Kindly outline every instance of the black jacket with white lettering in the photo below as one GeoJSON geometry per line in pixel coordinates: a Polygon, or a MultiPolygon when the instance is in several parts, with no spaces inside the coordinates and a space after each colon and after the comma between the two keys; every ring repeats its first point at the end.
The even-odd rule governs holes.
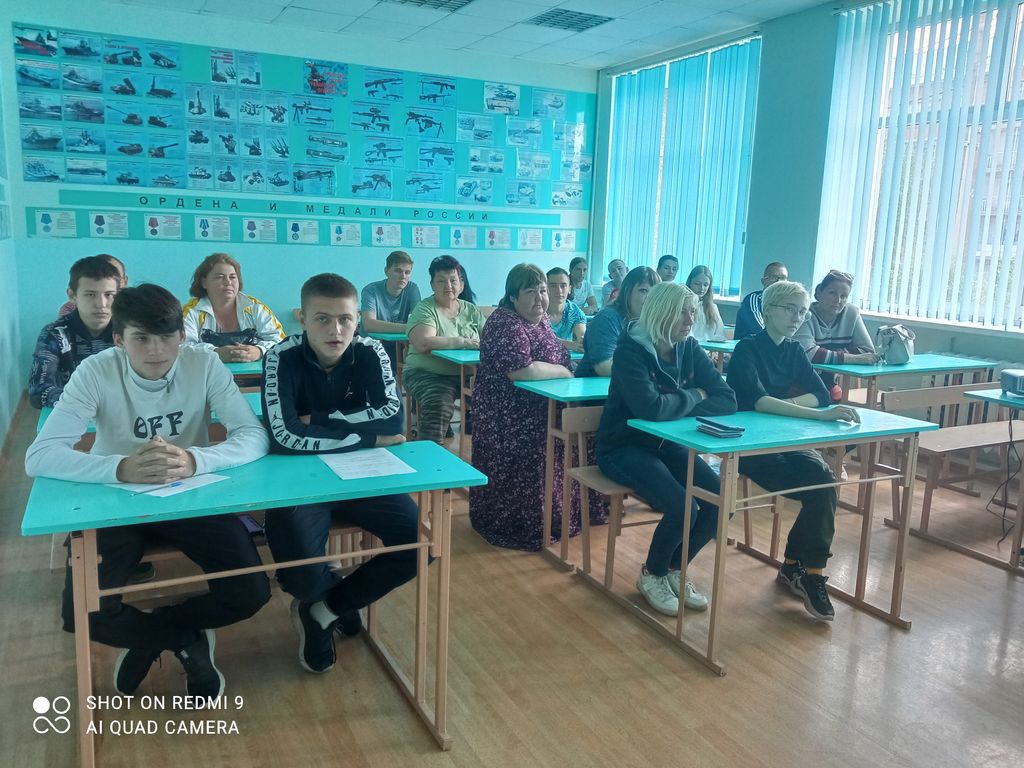
{"type": "Polygon", "coordinates": [[[372,338],[355,336],[336,367],[328,373],[322,369],[304,334],[288,338],[269,350],[264,357],[262,397],[263,412],[271,440],[271,452],[295,454],[312,453],[336,453],[374,447],[377,435],[397,435],[404,431],[403,409],[390,361],[380,342],[372,338]],[[300,419],[309,415],[308,425],[300,419]]]}

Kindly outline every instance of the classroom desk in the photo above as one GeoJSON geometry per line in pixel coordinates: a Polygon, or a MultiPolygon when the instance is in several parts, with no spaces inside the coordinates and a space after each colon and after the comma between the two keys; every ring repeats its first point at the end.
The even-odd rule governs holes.
{"type": "Polygon", "coordinates": [[[260,388],[263,370],[263,358],[254,361],[231,363],[223,363],[232,374],[235,382],[240,388],[249,389],[260,388]]]}
{"type": "MultiPolygon", "coordinates": [[[[262,417],[261,392],[246,392],[242,393],[244,398],[256,416],[262,417]]],[[[40,409],[40,414],[36,426],[36,433],[40,432],[53,410],[52,406],[40,409]]],[[[211,411],[211,423],[219,423],[215,411],[211,411]]],[[[91,433],[95,432],[95,426],[90,423],[87,428],[87,432],[91,433]]]]}
{"type": "MultiPolygon", "coordinates": [[[[469,399],[472,395],[472,379],[476,368],[480,363],[480,349],[459,349],[457,350],[434,350],[431,354],[442,359],[458,364],[460,368],[460,380],[462,396],[462,426],[459,439],[459,457],[465,459],[469,443],[465,431],[466,420],[470,409],[469,399]]],[[[574,361],[583,359],[583,353],[571,352],[569,357],[574,361]]]]}
{"type": "Polygon", "coordinates": [[[411,474],[342,481],[316,456],[271,455],[246,465],[218,472],[231,479],[166,498],[136,495],[110,486],[37,478],[31,490],[22,524],[22,535],[31,536],[70,530],[76,633],[75,637],[78,690],[80,764],[87,768],[95,766],[94,737],[86,731],[93,714],[86,704],[93,685],[87,612],[98,610],[101,596],[149,591],[177,584],[202,582],[248,572],[271,571],[283,566],[351,559],[384,551],[416,549],[417,559],[414,669],[411,676],[401,669],[379,634],[372,605],[368,613],[366,638],[443,749],[452,746],[446,723],[446,700],[451,540],[449,509],[440,497],[446,489],[486,484],[486,477],[435,443],[419,441],[387,449],[417,470],[411,474]],[[395,493],[421,493],[419,542],[397,547],[385,547],[241,569],[109,589],[98,589],[96,530],[100,528],[292,506],[302,504],[378,496],[395,493]],[[428,550],[438,560],[434,695],[432,703],[427,697],[428,550]]]}
{"type": "MultiPolygon", "coordinates": [[[[546,449],[545,488],[543,513],[542,554],[568,571],[576,567],[568,560],[571,489],[572,485],[568,480],[568,471],[571,466],[572,451],[565,434],[558,426],[558,404],[588,403],[606,400],[611,377],[586,377],[528,381],[516,381],[515,386],[548,399],[548,416],[546,449]],[[560,551],[557,556],[549,550],[553,512],[553,499],[554,445],[556,439],[563,443],[563,511],[561,523],[560,551]]],[[[588,491],[581,488],[581,494],[588,491]]]]}
{"type": "Polygon", "coordinates": [[[724,372],[725,355],[733,353],[738,340],[733,339],[721,341],[712,341],[700,342],[700,346],[705,350],[714,354],[716,365],[720,373],[724,372]]]}
{"type": "Polygon", "coordinates": [[[849,392],[849,379],[857,378],[866,380],[867,388],[865,407],[875,409],[878,403],[878,380],[888,376],[915,374],[923,376],[931,375],[932,382],[930,386],[934,387],[939,376],[944,376],[943,386],[963,383],[964,374],[972,373],[974,382],[982,381],[981,376],[985,376],[985,380],[990,380],[994,365],[993,361],[958,357],[934,353],[916,354],[909,363],[898,365],[892,365],[883,363],[867,365],[818,363],[811,363],[816,370],[835,374],[843,378],[842,386],[844,392],[849,392]]]}
{"type": "MultiPolygon", "coordinates": [[[[743,412],[717,418],[724,422],[746,427],[745,433],[739,438],[721,439],[699,432],[697,419],[691,417],[667,422],[630,419],[627,423],[632,427],[689,448],[683,530],[683,552],[688,548],[692,501],[695,497],[715,503],[720,509],[714,552],[714,575],[710,599],[708,635],[705,648],[684,635],[685,606],[681,603],[674,630],[669,629],[644,606],[613,592],[605,587],[603,581],[582,570],[576,570],[579,576],[671,640],[679,648],[700,660],[717,674],[725,674],[725,668],[718,658],[725,580],[725,556],[729,513],[779,494],[769,493],[738,499],[738,459],[743,456],[849,444],[866,444],[871,455],[882,441],[902,439],[906,445],[907,467],[905,475],[870,476],[857,482],[867,485],[868,507],[870,511],[875,483],[897,479],[902,480],[904,509],[908,509],[913,499],[919,432],[939,428],[934,424],[878,411],[857,408],[862,424],[811,421],[755,412],[743,412]],[[715,495],[693,485],[694,458],[699,454],[714,454],[721,457],[721,492],[715,495]]],[[[901,628],[909,628],[911,623],[901,617],[906,545],[909,514],[902,516],[896,549],[890,604],[888,608],[873,605],[864,600],[872,519],[872,514],[864,514],[862,521],[855,591],[850,594],[829,583],[828,589],[833,596],[901,628]]],[[[741,550],[779,567],[781,562],[750,546],[739,545],[741,550]]],[[[686,580],[686,565],[684,561],[681,579],[686,580]]]]}
{"type": "MultiPolygon", "coordinates": [[[[1024,562],[1022,562],[1022,539],[1024,539],[1024,474],[1018,466],[1017,479],[1017,500],[1012,542],[1008,561],[1002,561],[987,554],[936,536],[928,531],[926,522],[922,521],[920,528],[910,530],[911,534],[920,537],[988,563],[1010,570],[1019,574],[1024,574],[1024,562]]],[[[1007,425],[1009,439],[1017,443],[1024,441],[1024,434],[1013,436],[1013,421],[1024,408],[1024,397],[1009,395],[998,389],[968,391],[964,393],[965,397],[993,404],[1009,411],[1007,425]]],[[[1007,474],[1010,474],[1011,450],[1006,450],[1007,474]]],[[[1005,494],[1009,489],[1005,487],[1002,505],[1008,506],[1005,494]]]]}

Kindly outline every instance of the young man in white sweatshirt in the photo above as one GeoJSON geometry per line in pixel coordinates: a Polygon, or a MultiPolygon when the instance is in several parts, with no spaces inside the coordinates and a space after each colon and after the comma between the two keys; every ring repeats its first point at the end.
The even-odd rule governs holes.
{"type": "MultiPolygon", "coordinates": [[[[27,474],[79,482],[162,484],[251,462],[268,453],[269,438],[218,357],[209,351],[179,347],[184,337],[181,305],[173,295],[160,286],[145,284],[119,291],[111,307],[114,347],[84,359],[68,382],[51,415],[25,455],[27,474]],[[225,442],[209,445],[207,418],[213,408],[227,431],[225,442]],[[75,451],[73,446],[92,422],[97,434],[91,453],[75,451]]],[[[90,614],[90,634],[95,641],[124,649],[115,663],[114,682],[119,693],[133,694],[163,650],[172,651],[185,668],[187,694],[208,697],[223,695],[224,679],[214,662],[214,629],[248,618],[270,599],[269,582],[264,573],[210,580],[208,593],[147,613],[123,603],[119,595],[101,599],[100,611],[90,614]]],[[[260,565],[260,559],[245,526],[233,514],[102,529],[97,531],[100,588],[124,586],[149,542],[162,541],[174,545],[207,572],[260,565]]],[[[64,630],[74,631],[70,567],[63,592],[64,630]]]]}

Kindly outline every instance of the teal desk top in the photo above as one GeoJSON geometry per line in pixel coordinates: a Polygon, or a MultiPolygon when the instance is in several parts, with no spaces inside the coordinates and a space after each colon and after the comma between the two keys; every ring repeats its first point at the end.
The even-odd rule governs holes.
{"type": "Polygon", "coordinates": [[[103,485],[37,478],[30,493],[22,524],[22,534],[26,536],[199,517],[321,502],[371,497],[391,494],[485,485],[487,477],[437,444],[427,441],[416,441],[389,448],[391,452],[415,469],[415,473],[351,480],[341,480],[316,455],[298,456],[270,455],[246,465],[218,472],[230,479],[164,498],[132,493],[103,485]]]}
{"type": "Polygon", "coordinates": [[[700,346],[704,349],[708,351],[727,353],[733,352],[738,341],[734,339],[721,341],[712,341],[700,342],[700,346]]]}
{"type": "Polygon", "coordinates": [[[1006,394],[999,388],[987,390],[976,390],[963,393],[968,398],[982,400],[988,402],[994,403],[1015,409],[1024,409],[1024,397],[1006,394]]]}
{"type": "MultiPolygon", "coordinates": [[[[262,417],[261,392],[249,392],[242,395],[250,407],[256,415],[262,417]]],[[[41,430],[44,424],[51,414],[53,409],[49,407],[45,407],[40,410],[39,418],[37,422],[36,429],[37,434],[41,430]]],[[[215,412],[211,412],[211,423],[219,423],[215,412]]],[[[95,432],[95,426],[91,424],[87,427],[87,432],[95,432]]]]}
{"type": "Polygon", "coordinates": [[[409,340],[406,332],[372,332],[367,334],[369,337],[384,341],[404,342],[409,340]]]}
{"type": "Polygon", "coordinates": [[[993,361],[957,357],[941,354],[917,354],[909,363],[901,365],[874,364],[870,365],[813,363],[814,368],[821,371],[864,378],[903,374],[952,373],[970,370],[993,368],[993,361]]]}
{"type": "Polygon", "coordinates": [[[514,382],[515,386],[528,391],[559,402],[568,402],[602,400],[607,398],[610,381],[610,377],[588,377],[586,378],[570,378],[514,382]]]}
{"type": "Polygon", "coordinates": [[[862,420],[861,424],[836,421],[816,421],[748,411],[726,416],[713,417],[715,421],[746,428],[745,434],[736,438],[718,438],[698,431],[696,418],[691,417],[665,422],[631,419],[627,423],[632,427],[703,453],[725,453],[755,451],[774,448],[790,448],[826,442],[840,442],[866,438],[893,437],[938,429],[936,424],[869,409],[855,408],[862,420]]]}
{"type": "MultiPolygon", "coordinates": [[[[459,350],[435,350],[431,354],[442,359],[461,365],[480,365],[480,353],[478,349],[461,349],[459,350]]],[[[583,359],[583,354],[578,352],[570,352],[570,360],[577,361],[583,359]]]]}
{"type": "Polygon", "coordinates": [[[261,376],[263,371],[263,364],[262,359],[256,361],[233,363],[224,363],[234,376],[261,376]]]}

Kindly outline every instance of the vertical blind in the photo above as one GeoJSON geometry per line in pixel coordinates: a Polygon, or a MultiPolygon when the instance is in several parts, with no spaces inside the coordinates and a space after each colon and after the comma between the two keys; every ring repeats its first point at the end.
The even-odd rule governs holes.
{"type": "Polygon", "coordinates": [[[893,0],[844,12],[840,15],[837,52],[816,260],[819,271],[837,267],[856,274],[852,299],[866,309],[913,318],[931,318],[1005,329],[1021,329],[1024,282],[1022,222],[1024,154],[1021,137],[1024,114],[1024,60],[1021,0],[893,0]]]}
{"type": "Polygon", "coordinates": [[[605,261],[622,257],[630,267],[654,264],[663,252],[679,256],[683,272],[697,263],[709,266],[714,276],[716,293],[738,294],[740,290],[760,49],[760,38],[753,38],[638,72],[621,75],[615,78],[605,248],[605,261]]]}

